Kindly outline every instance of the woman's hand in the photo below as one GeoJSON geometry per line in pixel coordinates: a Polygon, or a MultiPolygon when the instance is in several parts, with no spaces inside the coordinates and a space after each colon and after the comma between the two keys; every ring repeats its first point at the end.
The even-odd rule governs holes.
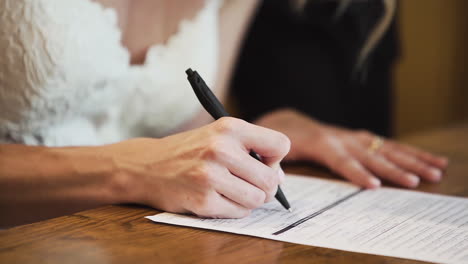
{"type": "Polygon", "coordinates": [[[279,163],[288,152],[290,147],[289,139],[281,133],[265,128],[250,124],[242,120],[231,118],[223,118],[211,124],[198,129],[160,139],[136,139],[108,146],[108,153],[114,153],[115,161],[122,175],[130,176],[124,185],[128,184],[131,188],[129,201],[148,205],[166,211],[181,213],[192,213],[203,217],[226,218],[239,218],[248,215],[251,210],[274,198],[278,185],[284,176],[279,163]],[[256,160],[248,154],[253,149],[263,158],[263,163],[256,160]]]}
{"type": "Polygon", "coordinates": [[[390,181],[401,186],[412,188],[417,187],[421,179],[433,182],[439,182],[448,163],[447,158],[437,156],[410,146],[405,145],[389,140],[385,140],[380,144],[377,136],[365,131],[353,131],[322,124],[298,112],[291,110],[278,110],[262,117],[255,123],[282,132],[291,139],[291,150],[285,159],[294,160],[311,160],[322,164],[354,183],[367,188],[375,188],[381,185],[379,178],[390,181]]]}

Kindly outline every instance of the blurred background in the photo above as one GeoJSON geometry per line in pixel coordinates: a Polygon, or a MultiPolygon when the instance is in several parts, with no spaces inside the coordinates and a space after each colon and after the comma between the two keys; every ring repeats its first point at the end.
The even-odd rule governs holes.
{"type": "Polygon", "coordinates": [[[234,93],[231,99],[231,111],[241,110],[238,116],[251,120],[256,114],[295,100],[300,101],[295,108],[305,110],[318,119],[352,128],[365,128],[386,136],[402,137],[420,131],[434,129],[468,121],[468,17],[468,0],[400,0],[397,5],[396,22],[386,34],[373,57],[373,61],[368,68],[368,84],[360,85],[341,72],[349,71],[347,55],[355,53],[360,43],[359,34],[368,29],[365,25],[376,22],[375,15],[382,12],[381,1],[356,1],[339,23],[335,23],[331,18],[335,12],[337,4],[333,1],[310,1],[318,4],[304,11],[305,19],[291,18],[291,12],[281,11],[289,8],[286,0],[270,0],[263,3],[256,16],[242,50],[232,84],[234,93]],[[261,102],[270,106],[255,106],[267,94],[273,98],[261,102]],[[326,76],[328,70],[332,76],[326,76]]]}
{"type": "Polygon", "coordinates": [[[401,46],[401,55],[396,67],[395,78],[395,102],[394,125],[396,136],[401,136],[417,131],[442,127],[468,119],[468,0],[404,0],[399,2],[399,23],[401,46]]]}

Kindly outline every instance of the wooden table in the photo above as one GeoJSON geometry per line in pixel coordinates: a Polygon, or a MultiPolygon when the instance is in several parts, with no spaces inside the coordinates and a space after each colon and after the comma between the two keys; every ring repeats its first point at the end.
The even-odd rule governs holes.
{"type": "MultiPolygon", "coordinates": [[[[219,232],[157,224],[142,217],[155,214],[159,211],[147,208],[134,206],[107,206],[28,225],[0,231],[0,263],[10,264],[17,263],[136,263],[285,263],[417,263],[417,261],[348,252],[281,242],[219,232]]],[[[468,197],[468,124],[405,138],[405,141],[448,156],[451,162],[445,178],[440,184],[422,184],[418,189],[423,191],[468,197]]],[[[309,166],[297,165],[289,167],[288,172],[316,175],[320,177],[333,177],[328,172],[309,166]]]]}

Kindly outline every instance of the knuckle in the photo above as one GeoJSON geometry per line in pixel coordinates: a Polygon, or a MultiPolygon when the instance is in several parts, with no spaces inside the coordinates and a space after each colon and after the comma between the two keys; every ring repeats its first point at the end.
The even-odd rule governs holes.
{"type": "Polygon", "coordinates": [[[246,210],[248,209],[244,210],[241,212],[241,213],[239,218],[243,218],[249,216],[251,214],[251,210],[246,210]]]}
{"type": "Polygon", "coordinates": [[[216,211],[211,202],[208,196],[209,195],[203,195],[197,198],[193,207],[193,211],[196,215],[206,217],[210,217],[215,215],[216,211]]]}
{"type": "Polygon", "coordinates": [[[252,209],[258,208],[259,207],[263,205],[265,201],[266,197],[266,193],[261,191],[255,191],[251,196],[249,208],[252,209]]]}
{"type": "Polygon", "coordinates": [[[398,159],[407,159],[408,157],[402,153],[399,147],[389,140],[385,140],[382,145],[378,150],[378,152],[386,157],[395,157],[398,159]]]}
{"type": "Polygon", "coordinates": [[[375,168],[385,174],[390,174],[388,175],[395,174],[401,170],[397,165],[390,160],[385,157],[381,155],[375,155],[367,154],[366,156],[368,160],[368,163],[374,168],[375,168]]]}
{"type": "Polygon", "coordinates": [[[278,187],[279,186],[275,186],[275,188],[274,188],[267,194],[266,199],[271,200],[273,200],[273,198],[276,194],[278,187]]]}
{"type": "Polygon", "coordinates": [[[214,136],[209,139],[206,147],[204,151],[203,152],[203,158],[209,160],[218,160],[227,156],[228,154],[227,149],[229,149],[226,140],[222,137],[218,136],[214,136]]]}
{"type": "Polygon", "coordinates": [[[382,155],[375,155],[375,157],[374,157],[378,162],[380,164],[388,169],[388,170],[393,171],[402,171],[402,169],[397,165],[398,163],[382,155]]]}
{"type": "MultiPolygon", "coordinates": [[[[262,188],[265,193],[270,193],[277,188],[277,187],[279,183],[279,176],[277,173],[273,172],[271,173],[266,173],[262,178],[263,188],[262,188]]],[[[273,169],[270,170],[273,171],[273,169]]]]}
{"type": "Polygon", "coordinates": [[[269,196],[268,198],[267,196],[265,202],[268,203],[272,201],[273,201],[274,196],[269,196]]]}
{"type": "Polygon", "coordinates": [[[422,173],[426,172],[430,170],[430,167],[419,161],[415,159],[413,159],[410,164],[410,165],[412,169],[413,170],[419,173],[422,173]]]}
{"type": "Polygon", "coordinates": [[[373,135],[372,133],[367,130],[360,129],[360,130],[355,131],[355,133],[356,137],[363,140],[367,140],[372,139],[373,135]]]}
{"type": "Polygon", "coordinates": [[[284,156],[288,154],[290,150],[291,146],[291,140],[285,134],[278,132],[278,140],[277,140],[279,148],[281,149],[281,152],[283,155],[284,156]]]}
{"type": "Polygon", "coordinates": [[[316,139],[319,144],[326,147],[336,147],[340,145],[339,140],[337,137],[337,136],[327,133],[326,133],[320,132],[322,133],[318,133],[316,139]]]}
{"type": "Polygon", "coordinates": [[[381,155],[374,155],[366,151],[361,157],[361,159],[364,164],[368,164],[370,166],[376,166],[380,165],[385,164],[387,163],[385,158],[381,155]]]}
{"type": "Polygon", "coordinates": [[[397,152],[401,153],[402,152],[400,146],[396,144],[390,140],[386,139],[383,144],[381,148],[389,153],[392,152],[397,152]]]}
{"type": "Polygon", "coordinates": [[[222,117],[214,123],[216,131],[223,134],[230,133],[231,133],[239,126],[245,121],[231,117],[222,117]]]}
{"type": "Polygon", "coordinates": [[[395,166],[391,165],[392,166],[389,166],[386,172],[386,173],[390,178],[397,179],[402,179],[406,178],[407,174],[407,172],[395,166]]]}
{"type": "Polygon", "coordinates": [[[428,161],[432,161],[436,158],[434,156],[429,153],[425,152],[421,152],[423,151],[420,152],[417,154],[420,158],[422,160],[428,161]]]}
{"type": "Polygon", "coordinates": [[[200,164],[193,169],[190,173],[189,175],[193,183],[199,186],[207,187],[211,186],[212,180],[213,182],[211,169],[209,165],[205,163],[201,164],[200,164]]]}
{"type": "Polygon", "coordinates": [[[420,170],[416,171],[419,175],[425,175],[429,176],[433,174],[434,172],[432,167],[424,165],[420,170]]]}
{"type": "Polygon", "coordinates": [[[331,138],[329,133],[326,133],[322,131],[318,131],[316,134],[316,140],[323,142],[329,141],[330,137],[331,138]]]}
{"type": "Polygon", "coordinates": [[[268,178],[267,182],[268,184],[268,188],[271,190],[276,190],[276,189],[279,184],[279,174],[274,171],[268,178]]]}
{"type": "Polygon", "coordinates": [[[333,170],[339,171],[346,170],[346,168],[347,168],[354,165],[355,161],[351,157],[347,156],[340,156],[335,160],[331,166],[333,170]]]}

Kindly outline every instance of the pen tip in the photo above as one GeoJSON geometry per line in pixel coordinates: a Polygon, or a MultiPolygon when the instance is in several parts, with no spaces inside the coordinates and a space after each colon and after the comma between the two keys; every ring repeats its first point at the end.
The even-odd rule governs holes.
{"type": "Polygon", "coordinates": [[[289,208],[288,210],[291,214],[293,212],[292,208],[289,208]]]}
{"type": "Polygon", "coordinates": [[[186,74],[189,76],[193,75],[193,70],[190,68],[189,67],[186,71],[186,74]]]}

